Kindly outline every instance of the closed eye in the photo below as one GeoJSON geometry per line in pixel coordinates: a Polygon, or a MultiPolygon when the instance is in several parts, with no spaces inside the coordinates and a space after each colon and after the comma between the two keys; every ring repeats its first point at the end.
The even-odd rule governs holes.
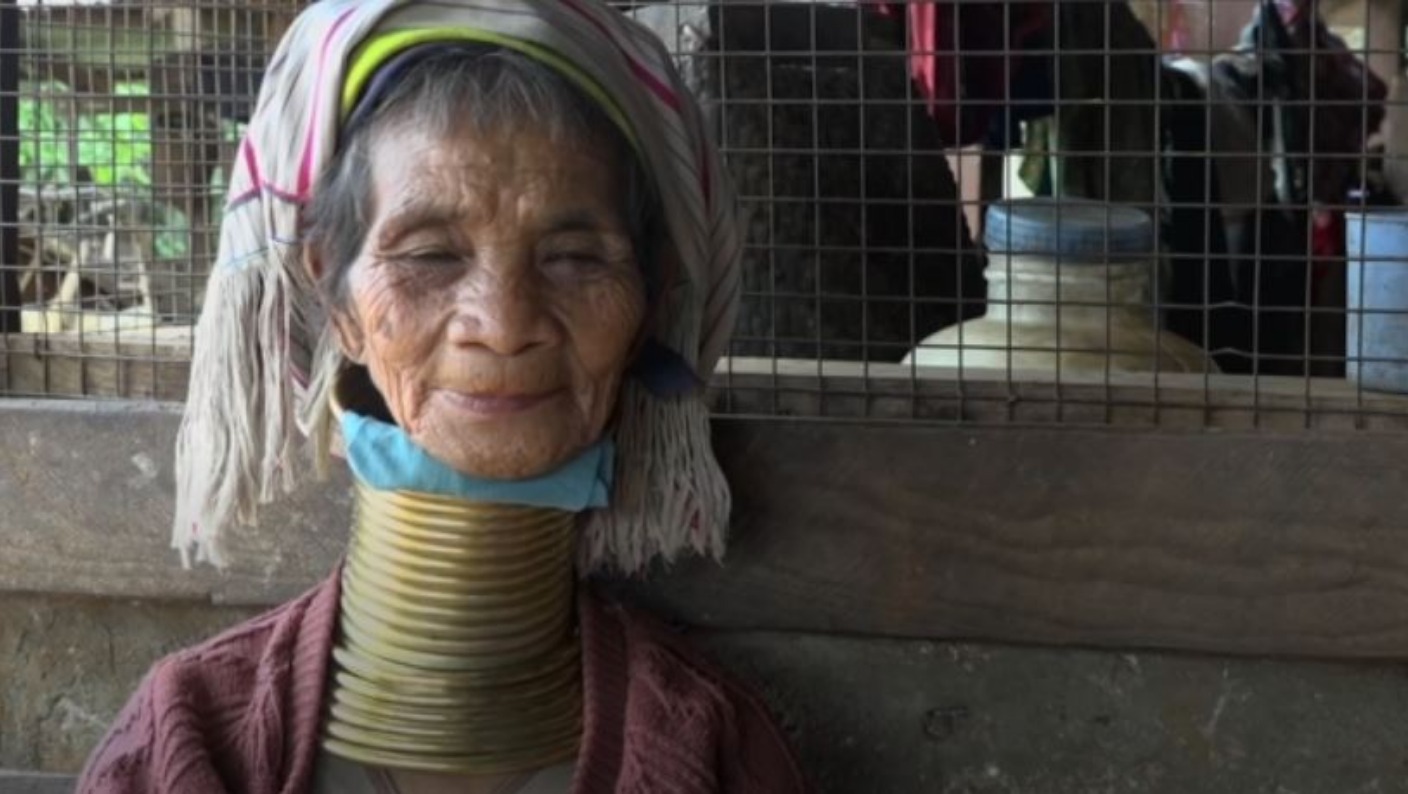
{"type": "Polygon", "coordinates": [[[545,261],[545,265],[561,267],[592,268],[604,266],[605,262],[600,255],[593,252],[576,252],[569,251],[550,254],[545,261]]]}
{"type": "Polygon", "coordinates": [[[410,252],[397,257],[401,261],[412,264],[426,266],[443,266],[459,264],[462,260],[459,254],[448,250],[434,249],[410,252]]]}

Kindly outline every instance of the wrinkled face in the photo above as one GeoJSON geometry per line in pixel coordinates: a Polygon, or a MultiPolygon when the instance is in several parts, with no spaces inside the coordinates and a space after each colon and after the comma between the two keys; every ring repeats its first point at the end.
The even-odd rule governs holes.
{"type": "Polygon", "coordinates": [[[366,367],[397,423],[429,454],[466,474],[495,479],[518,479],[550,473],[600,438],[611,416],[619,385],[639,337],[645,311],[644,285],[622,209],[620,174],[606,147],[558,142],[528,127],[486,135],[442,135],[404,125],[384,131],[372,145],[373,207],[366,243],[347,273],[345,308],[333,318],[346,355],[366,367]]]}

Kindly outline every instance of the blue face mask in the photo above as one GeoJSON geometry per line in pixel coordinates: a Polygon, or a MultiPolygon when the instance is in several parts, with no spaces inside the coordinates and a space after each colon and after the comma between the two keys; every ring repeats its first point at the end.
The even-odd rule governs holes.
{"type": "Polygon", "coordinates": [[[375,489],[390,491],[411,491],[483,502],[558,509],[573,512],[605,507],[609,502],[614,472],[614,443],[604,438],[552,473],[525,480],[492,480],[468,476],[435,459],[418,446],[400,427],[350,411],[343,411],[340,422],[348,462],[359,480],[375,489]]]}

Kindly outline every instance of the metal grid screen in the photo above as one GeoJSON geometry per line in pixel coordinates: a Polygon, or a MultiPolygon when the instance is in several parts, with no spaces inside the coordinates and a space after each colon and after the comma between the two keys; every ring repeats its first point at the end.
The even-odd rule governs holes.
{"type": "MultiPolygon", "coordinates": [[[[1408,123],[1401,76],[1405,15],[1401,0],[1049,0],[824,3],[724,3],[638,3],[623,7],[662,36],[709,112],[743,199],[748,240],[743,306],[735,342],[713,378],[716,410],[738,414],[932,422],[1051,422],[1193,427],[1408,428],[1408,314],[1407,217],[1396,208],[1408,195],[1408,123]]],[[[3,0],[0,46],[0,233],[6,310],[0,393],[180,399],[190,332],[213,251],[224,170],[251,106],[263,63],[299,4],[90,2],[79,5],[3,0]]]]}
{"type": "Polygon", "coordinates": [[[199,310],[206,275],[212,263],[226,171],[253,106],[268,52],[298,9],[295,2],[147,2],[143,0],[1,0],[0,139],[8,144],[0,163],[5,191],[0,202],[1,271],[4,275],[4,359],[0,361],[0,394],[178,399],[183,392],[191,326],[199,310]]]}

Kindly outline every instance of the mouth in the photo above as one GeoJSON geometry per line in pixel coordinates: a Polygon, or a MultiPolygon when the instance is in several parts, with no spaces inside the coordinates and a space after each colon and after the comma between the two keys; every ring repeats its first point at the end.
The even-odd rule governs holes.
{"type": "Polygon", "coordinates": [[[527,412],[539,407],[559,397],[564,393],[563,389],[532,393],[488,392],[472,393],[443,389],[437,391],[444,400],[455,408],[466,413],[481,417],[504,417],[527,412]]]}

